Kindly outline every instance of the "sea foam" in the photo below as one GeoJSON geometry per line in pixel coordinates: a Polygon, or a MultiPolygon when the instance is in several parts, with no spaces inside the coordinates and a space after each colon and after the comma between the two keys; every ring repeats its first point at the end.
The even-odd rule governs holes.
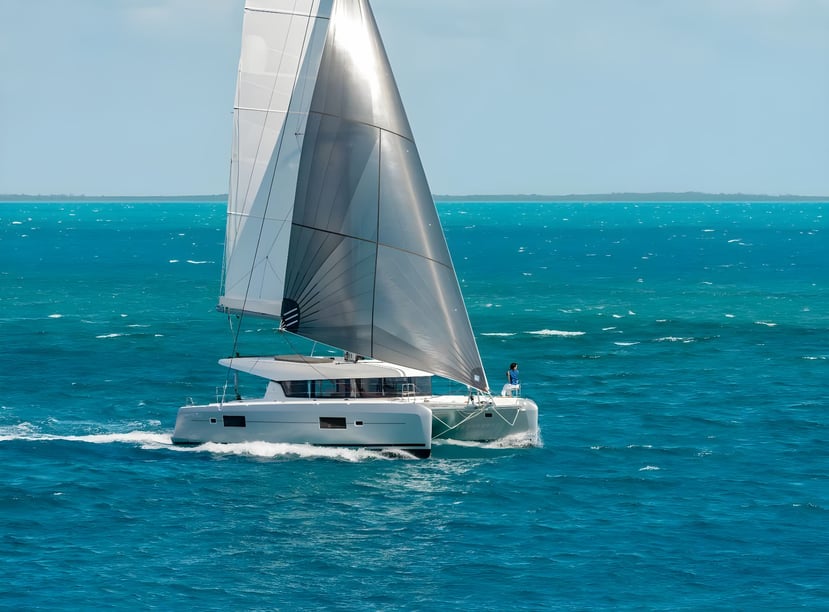
{"type": "Polygon", "coordinates": [[[526,332],[531,335],[542,336],[569,337],[573,337],[582,336],[586,334],[586,332],[580,331],[568,331],[545,329],[534,331],[526,332]]]}

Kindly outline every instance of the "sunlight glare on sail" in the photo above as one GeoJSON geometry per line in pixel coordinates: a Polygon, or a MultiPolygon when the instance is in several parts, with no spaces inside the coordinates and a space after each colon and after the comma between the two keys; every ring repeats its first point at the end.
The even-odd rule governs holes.
{"type": "Polygon", "coordinates": [[[341,19],[336,23],[336,37],[339,39],[337,45],[340,50],[348,55],[353,73],[360,74],[360,80],[368,87],[371,100],[376,99],[380,94],[380,81],[378,77],[380,73],[377,62],[377,57],[372,38],[365,34],[365,25],[358,15],[348,15],[349,18],[341,19]]]}

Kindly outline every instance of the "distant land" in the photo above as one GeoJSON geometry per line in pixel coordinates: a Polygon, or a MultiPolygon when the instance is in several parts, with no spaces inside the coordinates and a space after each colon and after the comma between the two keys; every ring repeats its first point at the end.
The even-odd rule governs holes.
{"type": "MultiPolygon", "coordinates": [[[[714,194],[699,192],[668,192],[626,193],[550,195],[535,194],[463,195],[434,195],[435,201],[440,202],[829,202],[829,196],[775,195],[751,194],[714,194]]],[[[227,194],[160,196],[94,196],[55,194],[50,195],[0,194],[0,202],[99,202],[103,203],[174,202],[227,202],[227,194]]]]}
{"type": "Polygon", "coordinates": [[[14,194],[5,195],[0,193],[0,202],[96,202],[127,203],[150,202],[227,202],[228,194],[198,195],[158,196],[95,196],[58,194],[44,195],[14,194]]]}
{"type": "Polygon", "coordinates": [[[596,194],[543,195],[531,194],[487,195],[434,195],[435,201],[472,202],[810,202],[829,202],[829,196],[772,195],[750,194],[712,194],[700,192],[666,192],[632,193],[622,193],[596,194]]]}

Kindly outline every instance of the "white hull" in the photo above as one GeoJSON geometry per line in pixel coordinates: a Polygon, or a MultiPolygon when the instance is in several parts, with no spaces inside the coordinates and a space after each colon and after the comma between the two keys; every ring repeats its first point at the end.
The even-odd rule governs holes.
{"type": "Polygon", "coordinates": [[[520,397],[492,397],[484,394],[432,396],[429,373],[373,360],[354,360],[292,356],[241,358],[220,361],[224,366],[269,380],[264,398],[185,406],[179,409],[173,436],[175,444],[267,442],[391,450],[400,449],[423,458],[430,456],[432,438],[488,442],[511,436],[536,436],[538,429],[538,408],[532,400],[520,397]]]}
{"type": "Polygon", "coordinates": [[[180,408],[173,436],[175,444],[234,443],[257,441],[390,450],[395,449],[403,450],[423,459],[430,455],[432,438],[465,441],[487,442],[511,436],[534,435],[537,431],[538,410],[535,403],[525,398],[492,398],[492,402],[470,403],[467,396],[437,396],[402,400],[293,400],[277,401],[269,400],[235,401],[180,408]]]}
{"type": "Polygon", "coordinates": [[[425,401],[433,413],[432,430],[432,439],[448,439],[464,441],[489,442],[512,436],[536,436],[538,431],[538,407],[532,400],[519,397],[493,397],[479,404],[471,404],[465,396],[438,396],[425,401]]]}
{"type": "Polygon", "coordinates": [[[262,399],[189,406],[179,408],[172,443],[194,445],[208,442],[233,443],[260,441],[275,443],[304,444],[385,450],[403,450],[421,458],[429,457],[431,450],[431,413],[423,404],[400,400],[275,400],[262,399]]]}

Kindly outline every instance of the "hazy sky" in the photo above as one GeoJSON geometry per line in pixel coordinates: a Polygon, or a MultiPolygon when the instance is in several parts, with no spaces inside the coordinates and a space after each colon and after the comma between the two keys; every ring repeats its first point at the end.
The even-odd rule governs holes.
{"type": "MultiPolygon", "coordinates": [[[[440,194],[527,193],[568,194],[631,191],[691,191],[829,195],[829,0],[376,0],[372,1],[433,191],[440,194]]],[[[228,182],[232,107],[244,0],[0,0],[0,193],[53,193],[129,195],[226,193],[228,182]]]]}

